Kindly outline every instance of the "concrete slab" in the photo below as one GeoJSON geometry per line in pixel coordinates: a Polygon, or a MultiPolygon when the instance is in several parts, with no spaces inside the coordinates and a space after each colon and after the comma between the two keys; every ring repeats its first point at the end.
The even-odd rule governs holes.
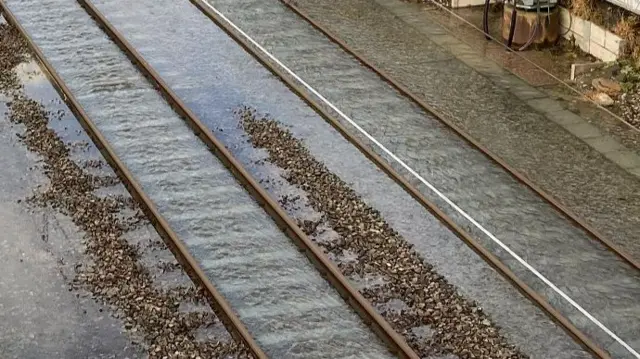
{"type": "Polygon", "coordinates": [[[477,52],[469,46],[463,43],[458,42],[460,43],[451,44],[446,47],[447,50],[451,52],[454,56],[459,57],[457,58],[464,56],[476,56],[477,52]]]}
{"type": "Polygon", "coordinates": [[[522,100],[526,100],[543,98],[548,97],[544,93],[529,85],[520,80],[522,84],[517,84],[510,87],[511,92],[517,97],[522,100]]]}
{"type": "Polygon", "coordinates": [[[619,142],[610,137],[606,136],[602,136],[598,137],[585,139],[585,142],[595,149],[601,153],[607,153],[615,151],[623,150],[624,148],[619,142]]]}
{"type": "MultiPolygon", "coordinates": [[[[433,34],[430,38],[433,42],[440,46],[452,45],[456,45],[460,43],[458,39],[457,40],[454,36],[447,34],[442,28],[441,32],[432,31],[433,34]]],[[[432,30],[430,26],[419,25],[418,27],[421,31],[425,31],[422,29],[430,29],[425,32],[430,33],[432,30]]]]}
{"type": "Polygon", "coordinates": [[[469,55],[463,55],[458,57],[459,60],[472,67],[483,74],[496,76],[505,75],[505,71],[499,66],[495,63],[483,57],[476,54],[471,54],[469,55]]]}
{"type": "Polygon", "coordinates": [[[525,102],[534,109],[545,114],[548,114],[564,110],[564,108],[559,102],[554,100],[550,98],[541,98],[537,99],[532,99],[525,102]]]}
{"type": "Polygon", "coordinates": [[[622,167],[626,169],[640,167],[640,157],[633,152],[628,150],[623,150],[619,151],[610,152],[603,155],[608,158],[622,167]]]}
{"type": "Polygon", "coordinates": [[[564,127],[571,125],[584,123],[584,119],[578,115],[568,110],[561,110],[563,111],[554,112],[553,115],[548,116],[549,119],[558,124],[564,127]]]}
{"type": "Polygon", "coordinates": [[[577,137],[583,139],[596,138],[603,137],[602,132],[596,127],[586,122],[582,122],[584,123],[579,123],[566,126],[566,129],[577,137]]]}
{"type": "MultiPolygon", "coordinates": [[[[438,35],[446,35],[457,42],[460,42],[456,38],[452,36],[443,28],[435,24],[426,22],[417,14],[417,16],[414,12],[411,16],[407,18],[408,22],[413,25],[421,31],[435,36],[438,35]]],[[[432,41],[437,42],[437,39],[431,38],[432,41]]]]}
{"type": "Polygon", "coordinates": [[[636,167],[634,168],[628,169],[629,172],[634,175],[640,178],[640,167],[636,167]]]}

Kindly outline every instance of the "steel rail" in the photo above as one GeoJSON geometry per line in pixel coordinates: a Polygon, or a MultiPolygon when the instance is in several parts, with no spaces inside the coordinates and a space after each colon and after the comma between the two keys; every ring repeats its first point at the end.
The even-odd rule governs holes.
{"type": "Polygon", "coordinates": [[[190,0],[202,13],[208,17],[221,28],[260,63],[283,82],[291,90],[360,151],[364,155],[399,185],[467,245],[497,271],[525,296],[546,313],[548,317],[558,324],[585,349],[597,358],[604,359],[611,359],[610,355],[597,345],[588,337],[523,281],[494,255],[473,238],[433,203],[414,187],[387,162],[360,140],[351,134],[349,130],[332,115],[289,76],[281,69],[271,63],[265,55],[255,49],[246,39],[239,35],[221,18],[199,0],[190,0]]]}
{"type": "Polygon", "coordinates": [[[76,117],[103,156],[121,180],[129,192],[137,201],[158,232],[170,248],[192,280],[204,288],[210,304],[213,310],[236,340],[242,341],[257,359],[267,359],[266,354],[262,351],[226,300],[210,281],[186,247],[164,218],[125,165],[116,154],[114,150],[90,118],[63,80],[8,7],[3,0],[0,0],[0,8],[8,22],[18,30],[25,39],[41,65],[44,71],[66,104],[76,117]]]}
{"type": "Polygon", "coordinates": [[[501,167],[515,179],[533,191],[542,198],[563,216],[586,232],[591,238],[597,240],[627,263],[636,269],[640,271],[640,263],[610,240],[606,238],[590,225],[529,179],[483,145],[437,110],[422,100],[405,86],[377,67],[325,27],[313,19],[290,0],[278,0],[286,6],[354,58],[381,78],[399,92],[410,99],[421,108],[451,129],[466,142],[478,150],[487,158],[501,167]]]}
{"type": "Polygon", "coordinates": [[[81,5],[96,22],[139,68],[148,80],[152,82],[164,97],[181,116],[185,122],[229,170],[244,187],[274,220],[280,228],[305,254],[328,282],[336,288],[342,297],[389,348],[391,352],[402,358],[413,359],[419,359],[418,355],[412,350],[406,342],[357,290],[353,288],[339,270],[328,258],[299,227],[293,220],[244,168],[241,164],[231,153],[187,106],[143,57],[89,0],[77,0],[81,5]]]}

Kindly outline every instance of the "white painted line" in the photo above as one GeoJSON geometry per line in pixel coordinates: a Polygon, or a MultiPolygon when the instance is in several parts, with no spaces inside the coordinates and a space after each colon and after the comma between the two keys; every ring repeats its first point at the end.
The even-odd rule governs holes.
{"type": "Polygon", "coordinates": [[[206,0],[201,0],[204,4],[214,12],[246,39],[299,82],[312,93],[338,114],[383,151],[391,157],[416,178],[429,188],[439,197],[452,207],[456,211],[486,235],[508,253],[527,269],[536,276],[590,320],[636,357],[640,359],[640,354],[636,351],[582,307],[537,270],[512,250],[463,210],[426,180],[377,140],[363,129],[353,120],[334,105],[269,52],[215,8],[206,0]]]}

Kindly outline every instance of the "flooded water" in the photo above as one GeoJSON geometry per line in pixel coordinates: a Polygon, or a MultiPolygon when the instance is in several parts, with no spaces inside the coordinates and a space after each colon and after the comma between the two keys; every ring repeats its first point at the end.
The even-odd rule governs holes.
{"type": "Polygon", "coordinates": [[[271,357],[319,358],[357,357],[380,358],[392,357],[385,348],[263,211],[191,131],[118,49],[73,0],[23,1],[8,1],[9,6],[53,65],[120,158],[134,175],[165,218],[197,259],[206,273],[232,305],[253,335],[271,357]]]}
{"type": "MultiPolygon", "coordinates": [[[[86,262],[81,241],[83,235],[68,217],[51,208],[42,208],[25,203],[25,199],[45,189],[50,184],[42,172],[42,158],[27,150],[17,135],[22,135],[25,127],[10,122],[5,113],[8,109],[6,103],[11,98],[0,95],[0,149],[3,155],[0,161],[0,230],[3,234],[0,240],[0,259],[3,271],[0,287],[0,358],[43,358],[47,357],[68,358],[138,358],[144,355],[140,347],[131,343],[131,338],[124,331],[122,322],[106,314],[106,308],[82,291],[69,292],[68,284],[75,274],[74,266],[86,262]]],[[[19,64],[14,70],[22,84],[26,96],[42,103],[45,110],[62,115],[59,119],[51,119],[52,126],[60,136],[70,142],[82,140],[84,136],[78,135],[75,131],[80,128],[75,118],[63,115],[59,111],[66,110],[53,88],[34,62],[19,64]]],[[[85,159],[92,155],[90,150],[77,148],[72,156],[85,159]]]]}
{"type": "MultiPolygon", "coordinates": [[[[634,347],[640,347],[637,334],[640,330],[640,303],[634,299],[640,297],[640,274],[562,216],[530,190],[513,180],[511,176],[461,139],[431,115],[423,111],[345,53],[300,18],[295,16],[277,0],[256,1],[211,0],[212,4],[348,116],[423,178],[423,183],[378,146],[370,144],[423,193],[435,202],[458,223],[474,235],[532,287],[543,294],[575,324],[615,354],[627,358],[631,353],[612,342],[612,337],[548,286],[499,245],[495,237],[522,257],[610,329],[634,347]],[[433,191],[425,182],[429,183],[481,225],[487,232],[480,229],[433,191]]],[[[400,42],[407,53],[396,51],[390,54],[379,52],[372,56],[379,63],[394,62],[425,77],[434,78],[429,93],[438,91],[438,81],[448,82],[442,89],[455,89],[458,80],[461,89],[465,86],[462,77],[443,70],[455,66],[448,52],[425,39],[408,37],[395,39],[381,31],[375,34],[381,43],[400,42]],[[408,50],[417,45],[430,48],[417,61],[409,61],[408,50]]],[[[374,23],[390,15],[368,1],[354,0],[347,16],[361,22],[374,23]]],[[[498,109],[498,103],[478,102],[469,108],[470,113],[498,109]]],[[[365,37],[353,30],[346,36],[360,39],[357,46],[366,46],[365,37]]],[[[465,90],[465,102],[473,102],[475,95],[465,90]]],[[[345,120],[345,125],[361,137],[366,137],[345,120]]],[[[476,94],[493,90],[477,85],[476,94]]],[[[458,90],[440,95],[456,98],[458,90]]]]}
{"type": "MultiPolygon", "coordinates": [[[[247,146],[232,110],[244,105],[250,106],[285,123],[298,138],[303,138],[312,152],[337,174],[350,183],[378,208],[383,209],[393,226],[404,230],[427,258],[431,259],[468,293],[496,308],[519,308],[506,316],[498,309],[494,312],[514,332],[518,343],[528,338],[531,344],[542,340],[553,343],[552,348],[538,349],[542,358],[550,352],[565,353],[569,357],[577,355],[575,345],[557,329],[549,329],[549,324],[518,295],[505,288],[501,280],[443,226],[427,214],[362,156],[299,99],[196,9],[187,3],[164,1],[140,1],[130,5],[120,1],[94,1],[97,7],[161,75],[183,100],[245,164],[255,174],[264,174],[263,170],[252,162],[265,157],[247,146]],[[142,21],[152,14],[155,21],[142,21]]],[[[271,41],[283,51],[290,45],[294,45],[289,56],[298,58],[306,73],[319,72],[332,75],[334,89],[371,94],[353,102],[349,112],[365,111],[375,118],[397,111],[406,111],[391,117],[393,125],[399,127],[407,121],[422,121],[423,114],[414,107],[405,108],[405,102],[394,93],[392,98],[370,75],[362,81],[358,80],[363,71],[323,39],[305,29],[299,29],[299,24],[275,4],[265,5],[244,1],[229,3],[229,9],[256,12],[246,17],[260,22],[259,27],[267,42],[271,41]],[[342,77],[349,79],[356,78],[351,83],[337,80],[342,77]],[[367,102],[376,105],[375,109],[368,108],[367,102]],[[305,55],[301,49],[314,50],[305,55]],[[274,31],[281,27],[288,31],[274,31]]],[[[432,145],[443,145],[439,152],[452,151],[462,157],[462,152],[440,141],[432,145]]],[[[376,123],[381,131],[389,127],[389,123],[376,123]]],[[[477,170],[488,164],[484,162],[471,167],[477,170]]],[[[277,193],[277,186],[270,186],[272,193],[277,193]]],[[[461,167],[470,166],[469,161],[462,162],[461,167]]]]}

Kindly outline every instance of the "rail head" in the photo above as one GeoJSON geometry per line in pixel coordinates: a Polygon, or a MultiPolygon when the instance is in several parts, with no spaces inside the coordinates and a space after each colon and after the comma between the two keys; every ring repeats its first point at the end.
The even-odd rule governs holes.
{"type": "MultiPolygon", "coordinates": [[[[77,0],[94,19],[121,48],[133,62],[137,64],[149,80],[154,84],[176,111],[181,115],[188,125],[195,133],[221,161],[244,187],[264,208],[284,232],[307,256],[315,266],[338,291],[343,298],[389,347],[392,352],[402,358],[419,359],[417,355],[406,342],[357,290],[353,288],[339,270],[300,228],[280,206],[244,168],[241,164],[222,143],[215,137],[211,131],[183,102],[155,70],[126,39],[89,0],[77,0]]],[[[228,29],[216,22],[228,34],[235,39],[234,35],[228,29]]]]}
{"type": "Polygon", "coordinates": [[[257,359],[267,359],[266,355],[258,345],[224,298],[210,281],[195,259],[191,255],[184,244],[161,215],[151,200],[144,192],[125,165],[117,156],[114,150],[90,118],[71,91],[41,50],[22,26],[3,0],[0,0],[0,9],[6,20],[22,34],[47,76],[101,153],[105,159],[120,178],[130,194],[135,198],[156,229],[185,269],[191,279],[199,284],[205,291],[212,308],[236,340],[241,340],[257,359]]]}
{"type": "Polygon", "coordinates": [[[247,40],[235,33],[233,29],[221,18],[200,0],[189,0],[208,17],[219,26],[237,42],[250,54],[284,83],[326,121],[339,132],[363,154],[398,184],[441,222],[450,229],[464,242],[524,295],[545,312],[548,316],[562,327],[566,332],[595,357],[602,359],[610,359],[609,354],[599,347],[589,338],[524,282],[494,255],[473,238],[405,179],[383,159],[359,139],[352,135],[350,131],[312,97],[299,85],[292,80],[284,71],[271,63],[266,56],[251,46],[247,40]]]}

